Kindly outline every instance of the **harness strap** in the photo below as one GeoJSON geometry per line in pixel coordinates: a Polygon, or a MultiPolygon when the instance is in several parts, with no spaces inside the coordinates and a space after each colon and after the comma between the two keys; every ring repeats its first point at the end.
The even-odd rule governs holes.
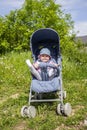
{"type": "Polygon", "coordinates": [[[47,67],[45,68],[41,68],[41,73],[42,81],[48,81],[49,80],[47,72],[47,67]]]}

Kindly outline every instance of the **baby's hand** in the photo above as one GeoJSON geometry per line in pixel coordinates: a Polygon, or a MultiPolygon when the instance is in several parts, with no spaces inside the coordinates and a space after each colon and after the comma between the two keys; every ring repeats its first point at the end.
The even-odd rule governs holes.
{"type": "Polygon", "coordinates": [[[39,65],[38,63],[34,63],[33,65],[36,69],[40,66],[39,65]]]}
{"type": "Polygon", "coordinates": [[[59,64],[53,63],[55,67],[61,66],[59,64]]]}

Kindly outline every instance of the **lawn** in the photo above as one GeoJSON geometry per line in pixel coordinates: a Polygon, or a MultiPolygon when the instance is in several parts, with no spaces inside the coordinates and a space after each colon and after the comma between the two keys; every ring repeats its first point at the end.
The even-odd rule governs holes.
{"type": "Polygon", "coordinates": [[[71,61],[65,56],[63,56],[63,68],[62,72],[63,78],[63,86],[67,93],[67,96],[63,103],[65,103],[69,102],[71,104],[72,108],[72,112],[70,116],[69,117],[58,115],[57,116],[56,109],[58,102],[44,103],[33,103],[33,105],[35,105],[37,109],[37,114],[35,118],[30,118],[32,119],[20,117],[21,116],[20,112],[23,105],[28,105],[29,90],[31,82],[31,75],[28,67],[25,63],[26,59],[31,59],[31,53],[29,52],[20,52],[22,53],[11,52],[11,53],[4,55],[0,56],[0,130],[87,130],[87,124],[85,123],[87,120],[87,59],[85,55],[82,60],[81,58],[80,63],[71,61]]]}

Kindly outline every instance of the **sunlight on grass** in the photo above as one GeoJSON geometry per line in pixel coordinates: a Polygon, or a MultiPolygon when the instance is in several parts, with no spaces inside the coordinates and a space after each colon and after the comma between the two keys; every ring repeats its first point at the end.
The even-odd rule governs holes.
{"type": "Polygon", "coordinates": [[[25,122],[23,127],[27,130],[27,129],[38,130],[54,130],[58,127],[63,128],[60,130],[64,130],[62,129],[65,128],[72,130],[75,130],[80,127],[81,130],[86,130],[86,126],[84,126],[83,122],[87,116],[86,114],[87,112],[87,75],[87,63],[83,62],[83,61],[80,63],[69,61],[69,59],[64,56],[63,57],[62,74],[63,72],[63,84],[64,88],[67,92],[67,97],[64,101],[64,103],[69,102],[71,103],[72,107],[72,113],[70,117],[66,117],[57,115],[56,112],[57,103],[40,103],[35,104],[35,105],[37,109],[37,116],[33,119],[26,118],[22,118],[20,114],[21,107],[26,104],[27,105],[28,103],[29,89],[31,82],[31,75],[28,67],[25,63],[26,59],[30,59],[32,61],[30,52],[23,52],[19,54],[14,52],[0,57],[0,130],[14,130],[22,126],[22,122],[25,122]],[[80,66],[82,62],[83,66],[80,66]]]}

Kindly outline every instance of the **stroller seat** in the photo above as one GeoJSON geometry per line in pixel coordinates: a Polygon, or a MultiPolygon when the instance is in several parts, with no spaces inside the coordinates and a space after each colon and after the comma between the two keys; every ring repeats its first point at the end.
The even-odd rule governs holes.
{"type": "Polygon", "coordinates": [[[51,80],[49,81],[43,81],[35,80],[37,79],[32,80],[31,86],[31,90],[38,93],[43,93],[56,91],[60,90],[60,85],[61,87],[60,80],[57,78],[59,77],[56,77],[51,80]]]}

